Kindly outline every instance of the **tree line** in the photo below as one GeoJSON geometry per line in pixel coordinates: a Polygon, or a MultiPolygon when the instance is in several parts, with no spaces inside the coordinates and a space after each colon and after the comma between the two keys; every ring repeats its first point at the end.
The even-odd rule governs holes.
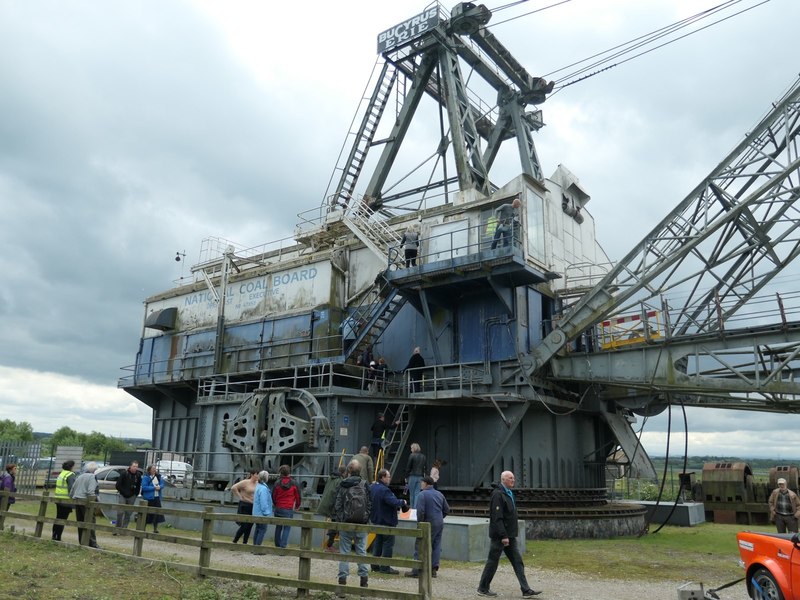
{"type": "Polygon", "coordinates": [[[30,423],[25,421],[17,422],[8,419],[0,420],[0,441],[29,442],[39,441],[45,450],[52,454],[58,446],[82,446],[84,450],[84,455],[88,457],[103,457],[112,452],[134,450],[134,446],[121,439],[116,438],[94,431],[90,433],[82,433],[65,426],[58,429],[53,433],[45,436],[36,436],[30,423]]]}

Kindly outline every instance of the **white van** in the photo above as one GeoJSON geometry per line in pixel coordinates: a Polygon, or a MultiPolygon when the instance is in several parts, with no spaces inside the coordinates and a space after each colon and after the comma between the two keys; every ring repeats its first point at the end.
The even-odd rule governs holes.
{"type": "MultiPolygon", "coordinates": [[[[181,484],[187,486],[192,485],[193,475],[193,469],[191,465],[184,462],[165,460],[161,460],[156,463],[156,470],[171,484],[181,484]]],[[[203,482],[195,481],[196,486],[203,482]]]]}

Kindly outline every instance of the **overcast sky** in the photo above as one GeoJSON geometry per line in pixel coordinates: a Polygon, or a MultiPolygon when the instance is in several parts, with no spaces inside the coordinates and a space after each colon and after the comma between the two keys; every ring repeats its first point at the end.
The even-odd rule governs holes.
{"type": "MultiPolygon", "coordinates": [[[[249,247],[291,235],[300,211],[318,206],[373,64],[377,33],[425,9],[425,2],[364,0],[284,3],[155,0],[125,3],[0,0],[0,311],[3,326],[0,347],[0,418],[31,422],[37,432],[68,425],[80,431],[144,437],[150,436],[151,411],[115,387],[123,366],[134,362],[143,320],[143,298],[171,286],[197,258],[201,239],[216,235],[249,247]],[[174,262],[175,253],[186,251],[187,264],[174,262]]],[[[597,219],[598,237],[611,259],[619,259],[726,155],[798,76],[800,1],[771,0],[738,16],[560,91],[542,106],[547,126],[536,136],[537,149],[546,175],[562,163],[575,173],[592,196],[588,209],[597,219]]],[[[717,0],[575,0],[525,17],[553,1],[529,1],[493,15],[491,29],[533,75],[543,75],[721,3],[717,0]]],[[[800,417],[697,410],[689,412],[690,453],[800,458],[800,417]]],[[[665,416],[648,421],[643,438],[651,456],[665,454],[665,416]]],[[[720,17],[757,5],[759,0],[744,0],[720,17]]],[[[682,436],[674,436],[671,452],[683,447],[682,436]]],[[[681,415],[672,418],[682,430],[681,415]]]]}

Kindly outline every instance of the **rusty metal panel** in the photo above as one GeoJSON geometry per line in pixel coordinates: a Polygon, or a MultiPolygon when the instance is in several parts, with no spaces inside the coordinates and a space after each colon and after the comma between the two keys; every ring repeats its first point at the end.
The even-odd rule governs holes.
{"type": "Polygon", "coordinates": [[[796,466],[786,465],[773,467],[769,471],[769,486],[771,490],[777,487],[777,479],[782,478],[786,479],[788,488],[794,491],[798,491],[798,469],[796,466]]]}
{"type": "Polygon", "coordinates": [[[704,500],[710,502],[746,502],[752,495],[753,476],[749,465],[741,462],[735,463],[720,462],[716,463],[705,463],[703,467],[702,483],[704,500]]]}

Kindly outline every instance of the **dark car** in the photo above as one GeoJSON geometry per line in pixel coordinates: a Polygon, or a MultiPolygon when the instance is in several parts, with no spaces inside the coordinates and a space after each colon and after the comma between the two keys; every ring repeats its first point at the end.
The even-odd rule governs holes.
{"type": "MultiPolygon", "coordinates": [[[[111,465],[98,468],[95,473],[95,478],[97,479],[100,491],[116,491],[116,482],[120,477],[129,467],[124,465],[111,465]]],[[[144,475],[143,469],[136,467],[140,475],[144,475]]]]}

